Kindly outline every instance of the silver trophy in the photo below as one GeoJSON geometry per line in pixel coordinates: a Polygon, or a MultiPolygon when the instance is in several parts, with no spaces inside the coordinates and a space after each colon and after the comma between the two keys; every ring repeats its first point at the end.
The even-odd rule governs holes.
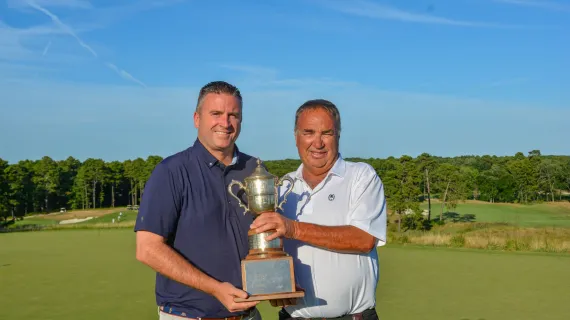
{"type": "MultiPolygon", "coordinates": [[[[244,215],[248,212],[252,214],[254,219],[263,212],[282,210],[288,195],[293,190],[294,182],[292,178],[285,176],[280,179],[276,176],[270,173],[261,165],[261,161],[258,158],[256,169],[251,175],[244,179],[244,183],[234,180],[232,180],[228,187],[228,193],[238,201],[239,206],[244,209],[244,215]],[[248,206],[244,205],[240,199],[231,191],[235,185],[239,186],[239,190],[244,190],[247,197],[248,206]],[[277,206],[278,198],[278,187],[282,185],[285,181],[289,181],[290,185],[285,193],[282,201],[277,206]]],[[[265,256],[268,255],[284,255],[282,241],[280,237],[267,242],[265,238],[273,232],[269,231],[257,234],[250,230],[248,235],[250,254],[265,256]]]]}
{"type": "MultiPolygon", "coordinates": [[[[249,301],[304,297],[304,292],[296,290],[293,263],[292,257],[283,250],[283,241],[280,237],[269,241],[264,239],[274,232],[268,231],[257,234],[252,230],[248,231],[249,252],[246,258],[241,262],[243,289],[251,295],[246,299],[236,299],[236,301],[249,301]]],[[[294,180],[286,175],[280,179],[266,170],[258,158],[256,170],[242,182],[232,180],[228,187],[228,193],[238,201],[239,206],[244,209],[244,214],[250,212],[255,220],[263,212],[282,210],[287,198],[294,186],[294,180]],[[246,193],[247,206],[233,193],[232,187],[237,186],[246,193]],[[282,202],[278,203],[278,189],[285,181],[289,181],[290,185],[284,194],[282,202]]]]}

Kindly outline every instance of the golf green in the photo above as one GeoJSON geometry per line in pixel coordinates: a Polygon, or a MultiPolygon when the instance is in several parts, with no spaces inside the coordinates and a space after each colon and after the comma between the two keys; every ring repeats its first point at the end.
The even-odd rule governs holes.
{"type": "MultiPolygon", "coordinates": [[[[526,227],[570,227],[570,206],[566,203],[552,203],[530,204],[526,205],[518,204],[496,203],[489,203],[478,201],[468,201],[464,203],[461,201],[453,211],[461,215],[470,214],[474,214],[477,222],[495,222],[506,223],[526,227]]],[[[439,217],[441,210],[441,203],[434,203],[432,206],[432,217],[439,217]]],[[[421,208],[427,210],[427,203],[422,203],[421,208]]]]}
{"type": "MultiPolygon", "coordinates": [[[[390,245],[380,249],[381,273],[377,297],[380,319],[457,319],[570,319],[568,300],[570,284],[570,256],[559,254],[525,253],[511,253],[420,247],[407,247],[390,245]]],[[[136,261],[134,234],[130,229],[104,230],[74,230],[0,234],[0,319],[138,319],[143,320],[158,319],[154,302],[154,272],[136,261]]],[[[259,306],[265,319],[276,319],[276,310],[265,303],[259,306]]]]}

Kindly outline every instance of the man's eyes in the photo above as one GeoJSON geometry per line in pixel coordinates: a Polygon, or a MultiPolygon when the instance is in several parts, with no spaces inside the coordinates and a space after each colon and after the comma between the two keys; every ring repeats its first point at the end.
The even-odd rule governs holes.
{"type": "MultiPolygon", "coordinates": [[[[224,113],[218,112],[212,112],[211,115],[214,116],[220,116],[224,113]]],[[[239,118],[239,115],[237,114],[229,114],[230,117],[239,118]]]]}
{"type": "MultiPolygon", "coordinates": [[[[310,136],[315,134],[315,132],[309,131],[304,131],[303,135],[304,134],[306,136],[310,136]]],[[[332,132],[323,132],[322,135],[325,136],[332,136],[335,134],[332,132]]]]}

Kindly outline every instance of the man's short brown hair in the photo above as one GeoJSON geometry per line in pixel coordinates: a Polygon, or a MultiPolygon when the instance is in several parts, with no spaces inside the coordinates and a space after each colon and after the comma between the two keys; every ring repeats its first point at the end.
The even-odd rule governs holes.
{"type": "Polygon", "coordinates": [[[242,97],[239,89],[235,86],[227,82],[223,81],[214,81],[209,83],[202,87],[199,93],[196,108],[196,112],[199,112],[202,103],[205,96],[210,93],[222,94],[223,93],[231,95],[236,97],[240,102],[240,107],[242,104],[242,97]]]}

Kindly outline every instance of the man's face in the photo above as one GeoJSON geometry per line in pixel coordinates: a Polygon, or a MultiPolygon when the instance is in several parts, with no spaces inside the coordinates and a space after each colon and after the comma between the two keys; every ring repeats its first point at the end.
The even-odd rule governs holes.
{"type": "Polygon", "coordinates": [[[198,136],[200,140],[208,150],[222,152],[231,152],[233,146],[239,135],[241,128],[241,111],[240,102],[238,98],[228,94],[221,94],[209,93],[203,99],[200,110],[194,114],[194,122],[195,126],[198,130],[198,136]]]}
{"type": "Polygon", "coordinates": [[[320,108],[312,110],[306,110],[299,116],[297,126],[297,132],[295,136],[296,144],[299,155],[303,163],[309,170],[320,173],[328,171],[334,164],[337,157],[339,141],[337,136],[334,118],[325,109],[320,108]]]}

